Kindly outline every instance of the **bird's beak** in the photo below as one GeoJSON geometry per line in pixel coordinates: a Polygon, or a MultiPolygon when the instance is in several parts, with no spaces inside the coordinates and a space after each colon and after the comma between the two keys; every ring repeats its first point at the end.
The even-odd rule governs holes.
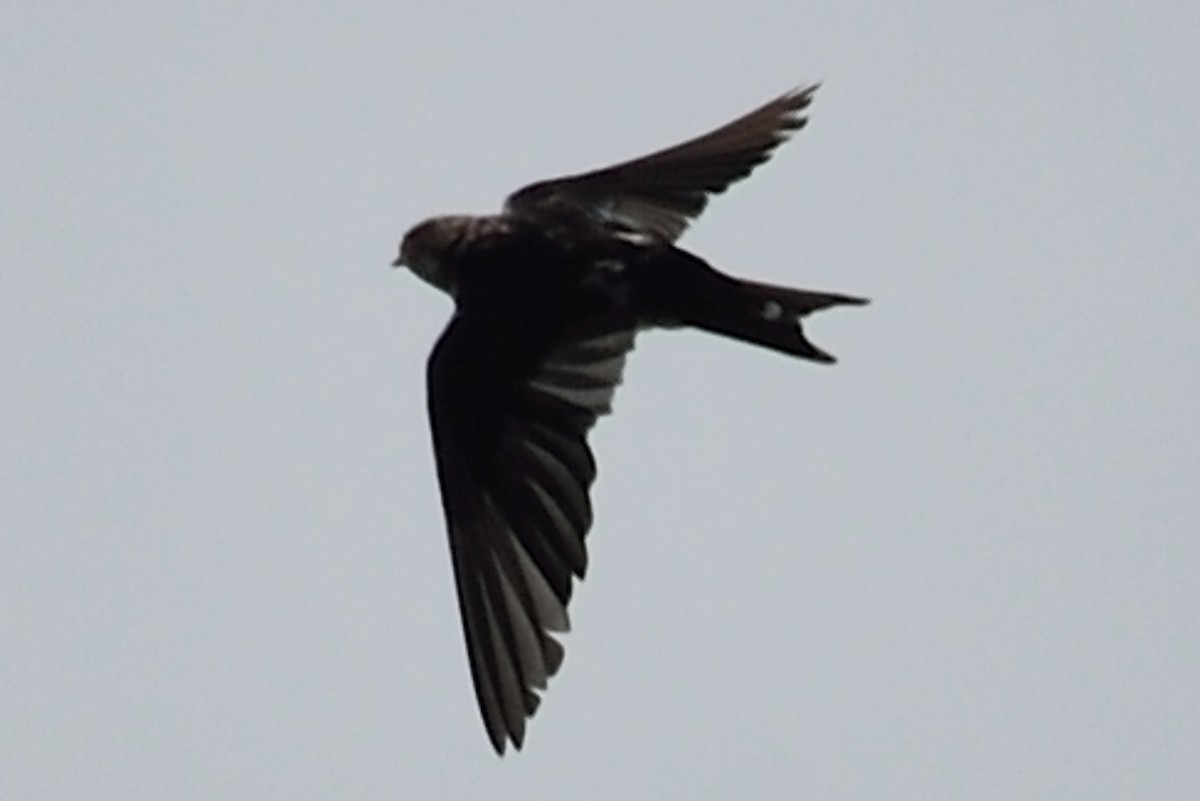
{"type": "Polygon", "coordinates": [[[403,261],[401,257],[397,257],[391,264],[395,268],[403,266],[403,261]]]}

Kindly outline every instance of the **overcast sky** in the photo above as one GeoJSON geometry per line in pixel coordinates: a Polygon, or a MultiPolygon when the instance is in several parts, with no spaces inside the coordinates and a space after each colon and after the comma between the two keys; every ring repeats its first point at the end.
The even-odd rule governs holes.
{"type": "Polygon", "coordinates": [[[1194,799],[1200,791],[1200,98],[1195,3],[729,3],[392,3],[339,4],[11,3],[0,15],[0,791],[4,799],[556,799],[1194,799]],[[814,316],[808,332],[842,361],[825,368],[687,331],[641,336],[615,407],[592,436],[600,465],[589,579],[577,589],[566,659],[519,753],[495,757],[474,709],[425,417],[424,360],[450,313],[449,300],[389,265],[404,229],[432,213],[493,211],[520,184],[640,154],[710,128],[800,83],[821,80],[808,127],[749,180],[715,201],[682,243],[734,274],[872,297],[873,305],[814,316]]]}

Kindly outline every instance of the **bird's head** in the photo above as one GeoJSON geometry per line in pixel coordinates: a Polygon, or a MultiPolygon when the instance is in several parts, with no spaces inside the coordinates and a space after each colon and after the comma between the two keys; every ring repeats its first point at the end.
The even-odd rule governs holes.
{"type": "Polygon", "coordinates": [[[398,255],[393,263],[394,267],[406,266],[427,283],[453,295],[454,282],[452,252],[461,240],[468,227],[467,222],[470,218],[453,216],[430,218],[411,228],[404,236],[400,244],[398,255]]]}

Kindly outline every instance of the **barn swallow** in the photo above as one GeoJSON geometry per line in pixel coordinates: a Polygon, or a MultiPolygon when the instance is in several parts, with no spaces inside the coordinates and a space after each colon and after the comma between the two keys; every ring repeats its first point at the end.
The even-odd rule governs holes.
{"type": "Polygon", "coordinates": [[[453,298],[456,310],[427,362],[428,410],[471,675],[487,735],[499,755],[510,740],[518,750],[549,678],[560,668],[565,651],[553,634],[569,630],[567,609],[575,578],[583,579],[587,563],[585,539],[594,518],[588,493],[597,469],[586,436],[599,417],[608,413],[627,357],[640,330],[663,327],[693,327],[815,362],[832,363],[834,358],[807,340],[801,318],[830,306],[866,303],[859,297],[771,285],[726,275],[675,243],[710,198],[747,175],[805,123],[816,84],[787,93],[713,131],[666,149],[609,167],[531,184],[509,195],[500,214],[489,216],[438,216],[420,223],[404,234],[396,261],[453,298]]]}

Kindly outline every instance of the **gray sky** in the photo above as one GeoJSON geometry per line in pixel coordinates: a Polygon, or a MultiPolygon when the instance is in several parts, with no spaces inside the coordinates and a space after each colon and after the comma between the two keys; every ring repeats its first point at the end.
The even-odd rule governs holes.
{"type": "Polygon", "coordinates": [[[1193,799],[1200,784],[1200,421],[1200,227],[1199,13],[1193,3],[896,4],[756,2],[705,4],[599,3],[453,4],[259,4],[214,11],[163,3],[10,3],[0,25],[0,257],[0,797],[15,799],[699,799],[1193,799]],[[821,79],[810,126],[750,180],[716,201],[682,243],[735,274],[873,297],[874,305],[817,316],[808,330],[842,362],[827,369],[689,332],[642,337],[615,407],[592,438],[600,463],[590,576],[576,594],[567,656],[519,755],[493,757],[473,706],[424,412],[424,359],[451,311],[447,300],[389,264],[403,229],[434,212],[491,210],[523,182],[635,155],[712,127],[799,83],[821,79]]]}

